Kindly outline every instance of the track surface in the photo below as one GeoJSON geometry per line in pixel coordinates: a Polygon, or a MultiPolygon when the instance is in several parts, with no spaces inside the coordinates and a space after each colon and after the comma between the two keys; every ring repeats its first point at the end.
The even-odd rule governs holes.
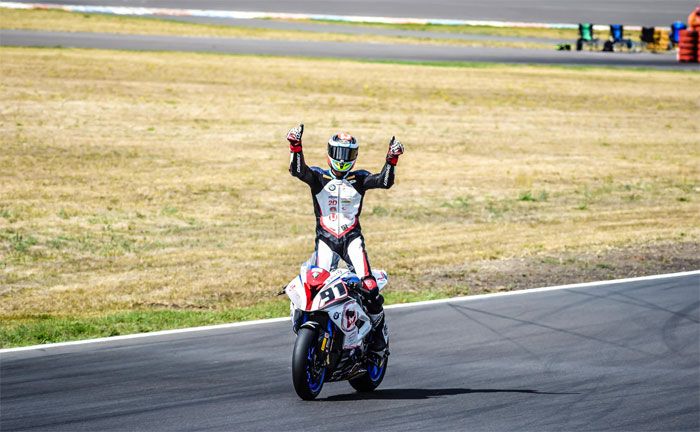
{"type": "Polygon", "coordinates": [[[13,0],[28,3],[46,3],[80,5],[101,5],[170,8],[254,11],[348,15],[429,18],[496,20],[530,22],[571,23],[588,22],[604,24],[616,23],[640,25],[669,25],[676,20],[684,20],[697,4],[694,0],[491,0],[444,0],[436,1],[414,0],[140,0],[13,0]]]}
{"type": "Polygon", "coordinates": [[[319,401],[305,402],[298,400],[291,385],[290,358],[294,338],[287,322],[2,354],[0,392],[2,430],[314,430],[693,430],[700,429],[700,275],[695,275],[437,304],[388,310],[392,349],[388,374],[379,390],[369,395],[354,394],[346,382],[326,384],[319,401]]]}
{"type": "Polygon", "coordinates": [[[403,45],[360,43],[293,41],[193,37],[86,33],[50,32],[15,30],[0,30],[0,41],[3,46],[69,47],[153,51],[194,51],[236,54],[258,54],[273,55],[411,61],[446,61],[519,63],[650,67],[700,70],[697,64],[678,64],[673,55],[640,53],[635,54],[544,50],[532,50],[509,48],[488,48],[429,45],[403,45]]]}

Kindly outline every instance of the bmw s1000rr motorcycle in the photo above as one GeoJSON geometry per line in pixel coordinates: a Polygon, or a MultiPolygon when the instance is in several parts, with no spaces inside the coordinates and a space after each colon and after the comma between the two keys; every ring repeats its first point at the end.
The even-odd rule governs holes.
{"type": "MultiPolygon", "coordinates": [[[[360,294],[361,280],[351,269],[333,267],[330,272],[315,266],[313,257],[302,265],[300,272],[284,289],[291,301],[293,331],[297,334],[292,357],[292,372],[295,391],[302,399],[311,400],[317,397],[325,382],[348,380],[353,388],[362,392],[372,391],[380,385],[387,370],[389,350],[387,333],[387,350],[381,355],[367,351],[372,335],[372,324],[362,304],[362,298],[360,294]]],[[[381,291],[387,283],[387,273],[377,269],[373,274],[381,291]]],[[[339,263],[338,256],[333,263],[339,263]]],[[[385,327],[379,331],[387,332],[385,327]]]]}

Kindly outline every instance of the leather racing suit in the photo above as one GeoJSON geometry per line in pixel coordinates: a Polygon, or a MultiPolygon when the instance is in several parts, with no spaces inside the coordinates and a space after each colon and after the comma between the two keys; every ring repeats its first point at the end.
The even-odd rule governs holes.
{"type": "Polygon", "coordinates": [[[395,165],[387,161],[380,173],[372,174],[365,170],[351,171],[342,178],[336,178],[330,170],[324,170],[318,167],[308,167],[304,159],[301,147],[297,152],[291,151],[290,173],[310,186],[316,220],[316,248],[317,266],[330,271],[334,251],[346,262],[353,266],[356,274],[362,278],[363,295],[368,300],[367,309],[370,314],[382,313],[382,299],[379,295],[377,284],[372,274],[361,231],[360,218],[365,191],[377,188],[388,189],[394,184],[395,165]]]}

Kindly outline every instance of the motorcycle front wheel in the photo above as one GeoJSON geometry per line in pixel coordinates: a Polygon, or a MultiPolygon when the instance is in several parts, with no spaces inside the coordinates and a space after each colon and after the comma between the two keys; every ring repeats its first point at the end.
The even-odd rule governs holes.
{"type": "Polygon", "coordinates": [[[318,333],[314,329],[308,328],[301,328],[298,332],[293,352],[292,365],[292,373],[294,388],[299,397],[305,400],[312,400],[316,398],[323,387],[326,369],[321,363],[318,353],[318,333]]]}

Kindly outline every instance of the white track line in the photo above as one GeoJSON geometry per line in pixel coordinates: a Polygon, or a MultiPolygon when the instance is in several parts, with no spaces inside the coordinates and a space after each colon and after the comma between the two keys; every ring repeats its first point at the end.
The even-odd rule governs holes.
{"type": "Polygon", "coordinates": [[[0,349],[0,354],[14,352],[32,350],[38,350],[93,343],[109,342],[116,341],[141,338],[154,336],[169,335],[194,332],[250,326],[261,324],[266,324],[287,321],[291,319],[288,317],[276,318],[246,321],[215,325],[203,326],[160,331],[107,337],[72,341],[68,342],[53,343],[13,348],[0,349]]]}
{"type": "Polygon", "coordinates": [[[620,279],[571,284],[538,288],[518,290],[476,295],[464,296],[433,300],[409,303],[396,304],[387,306],[386,309],[394,309],[427,305],[457,302],[516,295],[535,293],[568,289],[594,287],[606,285],[613,285],[631,282],[662,279],[680,277],[692,275],[700,275],[700,270],[672,273],[620,279]]]}
{"type": "MultiPolygon", "coordinates": [[[[396,309],[431,305],[493,298],[568,289],[593,287],[651,280],[673,278],[694,275],[700,275],[700,270],[683,272],[610,280],[545,287],[495,293],[456,297],[434,300],[389,305],[384,309],[396,309]]],[[[108,342],[148,337],[224,329],[282,322],[289,321],[290,317],[281,317],[216,325],[204,326],[135,334],[56,343],[38,345],[14,348],[0,349],[0,354],[5,353],[33,350],[38,350],[93,343],[108,342]]]]}
{"type": "MultiPolygon", "coordinates": [[[[566,23],[544,23],[483,20],[440,19],[422,18],[341,15],[270,12],[185,9],[133,7],[113,6],[78,5],[68,5],[35,3],[0,2],[0,8],[19,9],[52,9],[83,13],[94,13],[137,16],[181,16],[238,19],[274,19],[297,20],[318,20],[357,23],[406,24],[414,24],[425,25],[429,24],[453,26],[459,25],[470,26],[505,27],[571,29],[578,29],[578,24],[566,23]]],[[[594,25],[595,30],[608,30],[608,25],[594,25]]],[[[641,30],[640,26],[624,25],[629,30],[641,30]]]]}

